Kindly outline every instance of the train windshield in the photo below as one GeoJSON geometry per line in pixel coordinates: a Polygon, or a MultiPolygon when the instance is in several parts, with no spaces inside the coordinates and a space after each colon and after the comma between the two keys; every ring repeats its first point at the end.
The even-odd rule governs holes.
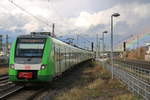
{"type": "Polygon", "coordinates": [[[43,53],[44,46],[45,40],[46,39],[18,39],[17,42],[16,51],[15,55],[17,56],[15,57],[42,57],[43,53]]]}

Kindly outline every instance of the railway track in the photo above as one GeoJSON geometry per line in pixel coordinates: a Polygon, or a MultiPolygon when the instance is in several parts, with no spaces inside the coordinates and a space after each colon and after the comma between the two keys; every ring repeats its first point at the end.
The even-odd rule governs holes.
{"type": "Polygon", "coordinates": [[[6,74],[2,74],[4,75],[0,75],[0,86],[1,88],[2,84],[4,84],[8,83],[8,75],[6,74]]]}
{"type": "MultiPolygon", "coordinates": [[[[38,98],[44,98],[44,100],[52,100],[48,98],[52,98],[56,96],[57,93],[58,95],[61,91],[66,89],[66,87],[69,88],[73,87],[73,82],[75,85],[74,81],[76,81],[81,77],[77,76],[77,75],[82,72],[82,70],[88,66],[89,66],[89,64],[85,64],[84,66],[81,64],[81,65],[77,65],[77,66],[70,69],[64,73],[63,72],[62,76],[58,77],[51,82],[43,85],[44,84],[41,84],[33,85],[33,88],[32,85],[29,85],[22,87],[15,87],[19,89],[18,90],[8,93],[11,94],[2,98],[5,100],[41,100],[38,98]],[[82,65],[83,67],[76,67],[79,66],[81,66],[82,65]],[[17,92],[18,91],[20,92],[17,92]],[[46,99],[47,98],[49,99],[46,99]]],[[[0,93],[1,95],[1,91],[0,93]]]]}
{"type": "Polygon", "coordinates": [[[0,75],[0,99],[2,99],[7,96],[21,89],[22,88],[24,87],[22,86],[18,86],[14,84],[8,80],[8,75],[6,74],[2,74],[4,75],[0,75]]]}
{"type": "Polygon", "coordinates": [[[8,75],[6,74],[2,74],[4,75],[0,75],[0,81],[3,80],[8,79],[8,75]]]}
{"type": "Polygon", "coordinates": [[[143,68],[147,70],[150,70],[150,62],[141,60],[136,60],[122,59],[115,59],[114,61],[118,63],[122,63],[134,66],[139,68],[143,68]]]}
{"type": "Polygon", "coordinates": [[[14,85],[16,84],[11,84],[6,87],[2,89],[0,87],[0,99],[2,99],[18,91],[24,87],[25,86],[14,85]]]}
{"type": "Polygon", "coordinates": [[[8,74],[2,74],[4,75],[0,75],[0,100],[2,99],[6,99],[10,100],[8,99],[13,100],[11,99],[16,100],[23,100],[22,98],[24,98],[24,100],[32,100],[43,91],[47,89],[45,87],[43,88],[44,87],[37,88],[31,87],[29,88],[22,85],[17,85],[9,81],[9,79],[8,74]],[[18,96],[21,95],[23,96],[18,96]],[[19,94],[18,92],[19,90],[19,94]]]}
{"type": "Polygon", "coordinates": [[[34,98],[39,96],[41,94],[49,88],[45,86],[29,87],[31,86],[27,87],[23,87],[19,92],[13,93],[13,95],[11,95],[5,98],[5,99],[10,100],[34,100],[34,98]]]}
{"type": "Polygon", "coordinates": [[[121,69],[126,71],[127,72],[128,72],[134,76],[138,79],[149,84],[150,84],[150,64],[149,64],[145,61],[131,60],[126,60],[118,59],[120,60],[116,59],[114,61],[114,65],[119,68],[121,68],[121,69]]]}
{"type": "Polygon", "coordinates": [[[22,98],[24,98],[24,100],[31,100],[40,93],[46,89],[44,88],[40,88],[42,87],[38,88],[31,88],[33,87],[29,88],[24,87],[26,86],[21,85],[17,85],[13,83],[8,80],[8,75],[6,74],[2,74],[4,75],[0,75],[0,100],[3,99],[8,99],[12,100],[14,98],[18,100],[22,100],[22,98]],[[19,97],[19,96],[18,95],[18,93],[17,91],[19,91],[19,95],[20,94],[24,96],[26,97],[19,97]],[[14,94],[17,93],[17,95],[16,95],[14,94]],[[17,98],[19,98],[21,98],[19,99],[17,98]]]}

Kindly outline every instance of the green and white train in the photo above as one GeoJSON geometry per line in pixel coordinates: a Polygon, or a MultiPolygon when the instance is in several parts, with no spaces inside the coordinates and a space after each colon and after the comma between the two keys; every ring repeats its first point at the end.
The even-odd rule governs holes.
{"type": "Polygon", "coordinates": [[[24,35],[17,37],[17,38],[14,42],[11,48],[9,62],[9,80],[15,82],[41,82],[39,81],[44,82],[50,81],[55,77],[62,74],[62,72],[66,71],[67,70],[76,64],[80,63],[87,60],[95,58],[94,57],[94,53],[91,51],[82,49],[68,44],[56,39],[51,37],[47,35],[24,35]]]}

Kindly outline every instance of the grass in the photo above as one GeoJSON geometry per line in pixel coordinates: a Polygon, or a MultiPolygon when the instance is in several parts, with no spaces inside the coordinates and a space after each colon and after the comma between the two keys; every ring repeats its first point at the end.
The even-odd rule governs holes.
{"type": "Polygon", "coordinates": [[[95,63],[90,63],[89,66],[88,66],[82,70],[82,72],[77,75],[79,75],[77,80],[73,84],[71,88],[68,88],[64,89],[58,94],[54,97],[54,100],[139,100],[141,99],[135,96],[127,90],[126,86],[121,84],[118,80],[114,79],[112,81],[110,73],[106,71],[106,70],[99,66],[94,62],[95,63]]]}
{"type": "Polygon", "coordinates": [[[124,94],[114,97],[113,100],[139,100],[141,99],[137,97],[132,95],[133,94],[128,93],[130,94],[124,94]]]}

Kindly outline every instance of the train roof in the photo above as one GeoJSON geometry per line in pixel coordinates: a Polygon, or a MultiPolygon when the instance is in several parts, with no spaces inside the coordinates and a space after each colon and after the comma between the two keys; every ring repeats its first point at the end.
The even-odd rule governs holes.
{"type": "Polygon", "coordinates": [[[51,36],[43,35],[21,35],[16,38],[47,38],[51,36]]]}
{"type": "Polygon", "coordinates": [[[19,38],[46,38],[51,36],[51,33],[49,32],[31,32],[30,34],[26,35],[21,35],[17,37],[19,38]]]}
{"type": "Polygon", "coordinates": [[[84,50],[90,52],[92,52],[92,50],[88,50],[77,46],[76,45],[72,45],[63,41],[50,37],[52,38],[52,40],[61,45],[69,45],[67,46],[71,47],[75,49],[79,49],[84,50]]]}
{"type": "Polygon", "coordinates": [[[63,45],[67,45],[74,48],[83,50],[91,52],[93,51],[89,50],[79,47],[78,46],[69,44],[65,42],[52,37],[48,35],[44,35],[38,34],[34,35],[36,34],[31,34],[27,35],[21,35],[16,38],[52,38],[52,40],[58,43],[63,45]]]}

